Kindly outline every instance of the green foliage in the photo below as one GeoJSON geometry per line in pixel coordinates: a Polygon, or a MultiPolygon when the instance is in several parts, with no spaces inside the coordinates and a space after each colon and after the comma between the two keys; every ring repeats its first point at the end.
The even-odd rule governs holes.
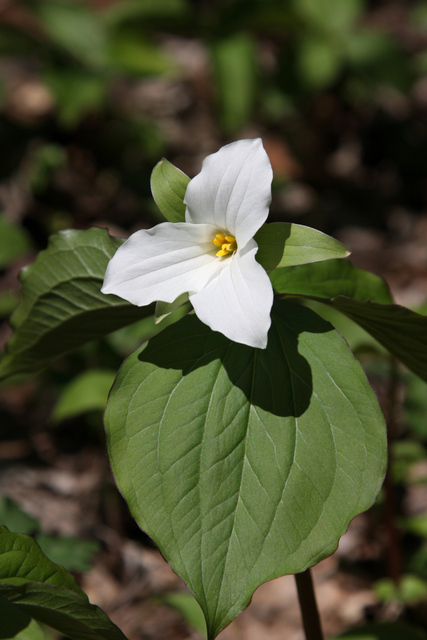
{"type": "Polygon", "coordinates": [[[9,221],[4,215],[0,214],[0,269],[3,268],[13,261],[28,253],[31,249],[31,242],[27,234],[23,228],[9,221]]]}
{"type": "Polygon", "coordinates": [[[0,524],[3,525],[13,532],[29,534],[39,531],[40,527],[38,520],[24,512],[17,504],[8,497],[0,495],[0,524]]]}
{"type": "Polygon", "coordinates": [[[107,61],[107,35],[102,23],[93,11],[86,5],[81,2],[69,0],[40,0],[34,5],[34,9],[42,25],[54,43],[61,48],[83,63],[94,68],[104,67],[107,61]]]}
{"type": "Polygon", "coordinates": [[[347,257],[350,253],[342,244],[333,238],[314,229],[302,225],[287,223],[272,223],[263,225],[254,237],[259,247],[256,257],[257,261],[268,271],[277,268],[321,261],[347,257]]]}
{"type": "Polygon", "coordinates": [[[395,601],[405,603],[416,603],[424,600],[427,596],[427,581],[415,575],[406,574],[402,576],[398,586],[390,579],[385,579],[377,581],[374,585],[374,590],[378,598],[382,601],[387,602],[391,602],[395,601]]]}
{"type": "Polygon", "coordinates": [[[26,535],[10,532],[3,525],[0,529],[0,595],[6,596],[3,589],[6,585],[20,586],[30,582],[45,583],[49,586],[54,586],[63,588],[82,598],[86,598],[85,594],[80,589],[74,579],[64,568],[48,559],[34,540],[26,535]]]}
{"type": "Polygon", "coordinates": [[[427,318],[403,307],[389,303],[390,298],[387,286],[381,279],[374,275],[354,268],[349,262],[330,261],[323,264],[304,265],[275,271],[271,274],[273,286],[278,293],[301,296],[321,301],[342,313],[358,324],[393,355],[424,380],[427,380],[427,346],[425,338],[427,330],[427,318]]]}
{"type": "Polygon", "coordinates": [[[93,557],[100,549],[99,543],[93,540],[80,539],[73,536],[53,536],[45,534],[39,534],[36,538],[37,543],[49,559],[62,566],[69,571],[85,572],[90,570],[93,557]]]}
{"type": "Polygon", "coordinates": [[[352,356],[345,343],[331,326],[306,309],[287,302],[279,302],[275,309],[267,350],[255,350],[229,341],[219,334],[212,332],[194,316],[187,316],[126,360],[113,387],[105,415],[110,459],[116,479],[138,523],[151,535],[176,572],[182,576],[206,613],[209,635],[211,639],[248,604],[254,589],[262,582],[282,574],[302,571],[332,552],[351,518],[371,505],[379,489],[385,466],[385,432],[381,412],[358,362],[352,356]]]}
{"type": "MultiPolygon", "coordinates": [[[[7,608],[4,599],[13,606],[14,627],[11,631],[16,633],[28,628],[30,618],[54,628],[62,634],[77,640],[126,640],[121,632],[97,606],[90,604],[85,594],[81,591],[72,577],[60,566],[50,561],[31,538],[21,534],[10,533],[5,527],[0,527],[0,607],[7,608]]],[[[31,640],[39,640],[40,636],[35,628],[29,630],[31,640]]]]}
{"type": "Polygon", "coordinates": [[[253,39],[246,33],[236,33],[217,40],[212,44],[212,54],[213,66],[216,79],[217,95],[219,110],[219,119],[225,133],[230,134],[240,129],[246,124],[250,117],[254,106],[257,84],[256,53],[253,39]]]}
{"type": "Polygon", "coordinates": [[[8,350],[0,363],[0,378],[4,379],[18,373],[29,374],[42,368],[48,361],[115,330],[153,313],[151,307],[137,308],[114,296],[103,295],[100,291],[108,262],[120,244],[120,240],[111,238],[105,230],[94,228],[87,231],[68,231],[53,236],[47,250],[40,253],[35,262],[22,272],[22,301],[10,320],[15,332],[8,344],[8,350]]]}
{"type": "Polygon", "coordinates": [[[107,88],[106,78],[95,74],[92,70],[56,67],[52,66],[45,73],[44,80],[52,93],[56,102],[57,116],[61,124],[65,127],[74,127],[89,113],[100,110],[106,98],[107,88]]]}
{"type": "Polygon", "coordinates": [[[206,638],[206,624],[203,612],[198,603],[192,595],[184,592],[181,593],[170,593],[162,597],[162,601],[177,610],[188,623],[192,627],[201,633],[206,638]]]}
{"type": "Polygon", "coordinates": [[[56,422],[93,410],[103,411],[106,403],[109,391],[114,381],[116,372],[102,369],[94,369],[82,373],[74,378],[63,390],[52,412],[51,419],[56,422]]]}
{"type": "Polygon", "coordinates": [[[185,221],[185,205],[183,201],[190,178],[167,160],[164,157],[154,168],[151,175],[151,189],[154,200],[162,213],[169,222],[181,222],[185,221]]]}
{"type": "Polygon", "coordinates": [[[411,625],[400,622],[384,622],[382,623],[373,623],[358,627],[348,631],[338,636],[335,640],[341,639],[350,640],[427,640],[427,634],[422,630],[411,625]]]}
{"type": "Polygon", "coordinates": [[[16,503],[6,496],[0,496],[0,523],[9,529],[9,531],[14,533],[33,534],[37,543],[49,560],[60,565],[68,570],[84,572],[90,569],[92,557],[99,549],[99,544],[95,541],[81,539],[71,536],[53,536],[40,533],[40,525],[37,519],[30,516],[21,509],[16,503]]]}

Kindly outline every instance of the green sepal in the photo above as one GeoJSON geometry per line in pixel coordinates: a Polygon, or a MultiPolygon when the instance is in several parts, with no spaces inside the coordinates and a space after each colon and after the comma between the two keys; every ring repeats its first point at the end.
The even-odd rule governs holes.
{"type": "Polygon", "coordinates": [[[263,225],[255,235],[254,238],[259,247],[255,259],[268,271],[278,268],[287,267],[337,258],[346,258],[350,252],[337,240],[315,229],[297,224],[280,222],[263,225]]]}
{"type": "Polygon", "coordinates": [[[188,183],[190,179],[187,175],[163,157],[154,168],[151,175],[151,189],[154,200],[162,213],[169,222],[185,222],[185,205],[183,201],[188,183]]]}

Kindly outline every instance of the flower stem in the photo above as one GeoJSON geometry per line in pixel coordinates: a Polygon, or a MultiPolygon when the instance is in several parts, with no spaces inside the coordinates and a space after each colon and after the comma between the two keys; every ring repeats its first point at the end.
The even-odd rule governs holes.
{"type": "Polygon", "coordinates": [[[319,613],[316,601],[310,568],[302,573],[295,574],[295,577],[299,601],[306,640],[325,640],[322,632],[319,613]]]}

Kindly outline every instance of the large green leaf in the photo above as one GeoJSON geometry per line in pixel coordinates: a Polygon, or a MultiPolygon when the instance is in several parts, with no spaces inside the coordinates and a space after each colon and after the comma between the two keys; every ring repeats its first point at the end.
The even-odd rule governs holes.
{"type": "Polygon", "coordinates": [[[365,301],[371,300],[383,304],[388,304],[393,302],[389,289],[384,280],[370,272],[357,268],[348,260],[337,259],[311,264],[304,264],[274,271],[269,275],[274,288],[277,293],[313,296],[330,299],[338,295],[344,295],[358,300],[365,301]]]}
{"type": "MultiPolygon", "coordinates": [[[[81,591],[74,579],[64,568],[48,559],[33,539],[23,534],[10,533],[5,527],[0,527],[0,597],[15,605],[22,615],[22,629],[26,628],[28,621],[27,616],[55,628],[64,635],[79,640],[126,640],[121,632],[97,606],[90,604],[85,593],[81,591]]],[[[21,624],[17,617],[17,628],[21,624]]]]}
{"type": "Polygon", "coordinates": [[[267,350],[258,350],[234,343],[202,324],[193,314],[169,328],[125,361],[111,392],[105,415],[110,461],[118,484],[140,526],[148,532],[177,573],[183,577],[205,612],[210,640],[248,605],[253,591],[264,581],[284,574],[300,572],[331,553],[352,517],[370,507],[381,485],[386,463],[386,443],[384,422],[379,406],[360,366],[333,327],[306,308],[287,301],[276,302],[267,350]]]}
{"type": "Polygon", "coordinates": [[[187,186],[190,180],[188,176],[164,158],[154,167],[151,176],[151,188],[154,199],[160,210],[168,221],[173,222],[185,222],[185,206],[183,202],[187,186]]]}
{"type": "Polygon", "coordinates": [[[255,239],[259,248],[255,259],[267,270],[328,260],[335,258],[343,258],[349,256],[349,251],[337,240],[315,229],[301,225],[279,222],[277,223],[264,224],[256,234],[255,239]]]}
{"type": "Polygon", "coordinates": [[[94,228],[86,231],[66,231],[51,237],[48,249],[39,254],[34,263],[22,272],[22,302],[13,314],[11,321],[14,333],[7,345],[7,351],[0,363],[0,379],[19,373],[30,373],[38,370],[50,360],[139,319],[154,313],[154,306],[138,308],[113,295],[104,295],[100,291],[108,262],[120,245],[121,240],[110,237],[105,229],[94,228]]]}

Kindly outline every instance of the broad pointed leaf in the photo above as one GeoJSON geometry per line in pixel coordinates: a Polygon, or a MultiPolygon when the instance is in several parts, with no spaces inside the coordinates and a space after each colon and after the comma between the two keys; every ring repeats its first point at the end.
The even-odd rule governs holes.
{"type": "Polygon", "coordinates": [[[105,416],[110,459],[116,480],[136,520],[153,538],[175,571],[182,576],[204,610],[210,640],[247,606],[254,590],[263,582],[283,574],[300,572],[331,553],[352,517],[369,507],[380,488],[386,464],[385,426],[379,406],[361,368],[338,333],[310,310],[285,300],[275,305],[267,350],[258,350],[234,343],[202,324],[195,316],[188,316],[168,329],[126,360],[112,389],[105,416]]]}
{"type": "Polygon", "coordinates": [[[33,264],[24,269],[22,275],[22,300],[11,319],[14,334],[8,343],[6,354],[0,362],[0,379],[19,373],[31,373],[43,367],[49,360],[153,313],[154,306],[138,308],[113,295],[104,295],[100,291],[108,262],[120,245],[121,240],[110,237],[105,229],[94,228],[86,231],[66,231],[52,237],[48,248],[39,255],[33,264]]]}
{"type": "Polygon", "coordinates": [[[358,300],[365,301],[371,300],[383,304],[388,304],[393,302],[389,289],[385,281],[374,274],[356,267],[348,260],[337,259],[311,264],[300,265],[274,271],[269,275],[276,293],[281,293],[320,297],[329,299],[339,295],[344,295],[358,300]]]}
{"type": "Polygon", "coordinates": [[[173,222],[185,222],[185,206],[183,202],[187,186],[190,180],[188,176],[164,158],[154,167],[151,176],[151,190],[155,201],[160,210],[168,221],[173,222]]]}
{"type": "Polygon", "coordinates": [[[337,258],[343,258],[349,256],[349,251],[337,240],[315,229],[301,225],[279,222],[277,223],[264,224],[255,236],[259,249],[256,257],[257,261],[268,271],[280,267],[287,267],[337,258]]]}

